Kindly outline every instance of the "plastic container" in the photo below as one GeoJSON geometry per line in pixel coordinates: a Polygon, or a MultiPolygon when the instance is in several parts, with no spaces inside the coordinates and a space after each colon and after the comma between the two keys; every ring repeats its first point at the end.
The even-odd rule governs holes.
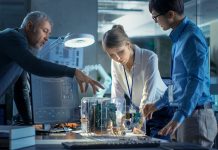
{"type": "Polygon", "coordinates": [[[86,97],[84,97],[81,101],[81,128],[82,132],[86,133],[105,134],[122,134],[120,131],[122,128],[125,116],[125,100],[123,99],[118,98],[114,99],[108,98],[86,97]]]}

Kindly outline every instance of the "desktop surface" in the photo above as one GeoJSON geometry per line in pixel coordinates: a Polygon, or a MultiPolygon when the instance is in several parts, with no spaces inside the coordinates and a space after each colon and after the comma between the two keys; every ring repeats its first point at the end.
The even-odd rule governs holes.
{"type": "Polygon", "coordinates": [[[156,141],[151,138],[147,136],[134,136],[130,137],[122,136],[89,136],[91,137],[87,137],[87,141],[85,142],[83,141],[79,142],[81,141],[62,142],[62,145],[67,149],[103,149],[107,148],[108,149],[127,148],[156,148],[160,147],[160,141],[156,141]]]}
{"type": "MultiPolygon", "coordinates": [[[[56,133],[41,135],[37,135],[36,138],[36,145],[31,147],[24,148],[21,150],[58,150],[71,149],[75,149],[72,147],[67,147],[63,146],[63,143],[69,143],[70,145],[73,143],[89,143],[97,140],[98,142],[105,141],[105,143],[109,143],[118,139],[125,140],[125,139],[129,141],[130,137],[134,139],[137,138],[141,139],[145,136],[127,135],[126,137],[108,136],[100,136],[86,135],[79,133],[71,132],[67,132],[69,133],[56,133]]],[[[181,150],[183,149],[190,150],[190,148],[193,150],[205,150],[207,149],[196,145],[190,144],[173,143],[162,140],[150,138],[151,139],[150,143],[151,142],[157,143],[160,142],[160,146],[158,145],[142,146],[141,147],[134,143],[131,146],[127,147],[118,146],[116,147],[107,146],[103,147],[96,147],[96,149],[106,149],[121,150],[125,149],[132,150],[146,150],[161,150],[165,149],[169,150],[181,150]]],[[[90,149],[94,150],[94,148],[90,146],[89,150],[90,149]]]]}

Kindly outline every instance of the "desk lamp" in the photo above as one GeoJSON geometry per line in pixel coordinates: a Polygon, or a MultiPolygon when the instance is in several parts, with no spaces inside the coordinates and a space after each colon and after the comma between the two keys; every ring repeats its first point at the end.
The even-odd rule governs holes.
{"type": "MultiPolygon", "coordinates": [[[[64,45],[65,47],[76,48],[86,47],[94,43],[95,41],[93,36],[89,34],[68,34],[64,39],[64,45]]],[[[89,73],[90,72],[94,70],[98,71],[103,80],[103,86],[106,88],[104,89],[99,89],[99,90],[96,95],[96,97],[103,97],[107,89],[109,89],[109,87],[111,83],[111,79],[104,69],[100,64],[95,64],[97,65],[88,65],[83,68],[82,71],[88,75],[89,73]]]]}
{"type": "Polygon", "coordinates": [[[64,39],[64,46],[66,47],[75,48],[79,48],[86,47],[93,44],[95,42],[94,37],[93,35],[89,34],[67,34],[64,39]]]}

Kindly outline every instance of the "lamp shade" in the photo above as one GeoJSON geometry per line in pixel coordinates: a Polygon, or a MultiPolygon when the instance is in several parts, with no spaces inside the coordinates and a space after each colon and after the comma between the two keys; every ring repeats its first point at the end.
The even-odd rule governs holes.
{"type": "Polygon", "coordinates": [[[64,39],[64,46],[66,47],[75,48],[79,48],[86,47],[93,44],[95,42],[94,37],[93,35],[89,34],[68,34],[64,39]]]}

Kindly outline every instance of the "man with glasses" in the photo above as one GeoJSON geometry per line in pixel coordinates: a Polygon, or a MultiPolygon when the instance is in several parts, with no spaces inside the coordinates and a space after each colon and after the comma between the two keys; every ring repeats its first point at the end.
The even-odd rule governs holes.
{"type": "MultiPolygon", "coordinates": [[[[173,118],[163,129],[159,131],[159,135],[166,135],[173,134],[177,129],[176,136],[178,141],[198,144],[207,147],[212,147],[214,139],[217,133],[217,124],[212,107],[213,100],[210,95],[210,79],[208,55],[209,53],[206,41],[201,31],[194,23],[189,20],[189,18],[183,15],[184,11],[184,5],[183,0],[150,0],[149,5],[149,10],[155,22],[164,30],[173,29],[169,36],[173,42],[172,49],[172,56],[171,75],[174,85],[173,94],[175,103],[177,104],[173,118]]],[[[144,107],[144,116],[150,119],[153,112],[170,103],[164,97],[168,97],[168,93],[166,91],[163,97],[163,98],[158,101],[154,104],[149,104],[144,107]]]]}
{"type": "Polygon", "coordinates": [[[152,18],[155,22],[156,24],[157,22],[157,18],[162,15],[164,14],[158,14],[154,16],[152,16],[152,18]]]}

